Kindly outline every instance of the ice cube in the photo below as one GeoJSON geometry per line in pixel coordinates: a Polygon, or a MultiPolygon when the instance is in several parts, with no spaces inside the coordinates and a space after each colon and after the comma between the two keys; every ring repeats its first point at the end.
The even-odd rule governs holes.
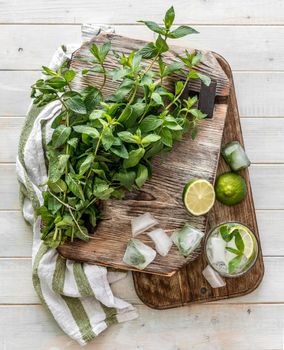
{"type": "Polygon", "coordinates": [[[155,248],[160,255],[162,256],[166,256],[168,253],[173,243],[169,236],[166,233],[163,229],[159,228],[147,233],[147,235],[154,241],[155,245],[155,248]]]}
{"type": "Polygon", "coordinates": [[[202,238],[203,238],[204,234],[203,232],[197,229],[191,225],[187,223],[181,228],[176,230],[175,230],[171,237],[171,238],[174,243],[178,248],[181,254],[186,257],[194,251],[200,244],[202,238]]]}
{"type": "Polygon", "coordinates": [[[128,241],[127,247],[124,255],[123,260],[127,265],[130,265],[142,270],[143,269],[147,266],[155,259],[156,255],[156,251],[150,247],[146,245],[137,239],[132,239],[128,241]]]}
{"type": "Polygon", "coordinates": [[[233,151],[231,157],[231,166],[232,170],[237,171],[244,169],[250,166],[250,162],[243,148],[240,148],[240,149],[233,151]]]}
{"type": "Polygon", "coordinates": [[[203,275],[208,282],[211,286],[213,288],[218,288],[223,287],[227,284],[226,283],[219,274],[208,265],[202,272],[203,275]]]}
{"type": "Polygon", "coordinates": [[[226,242],[219,236],[217,237],[211,237],[208,242],[208,248],[210,249],[211,255],[209,258],[213,264],[214,263],[220,261],[221,261],[225,262],[226,260],[225,254],[226,254],[225,248],[226,246],[226,242]]]}
{"type": "Polygon", "coordinates": [[[241,144],[237,141],[232,141],[224,146],[222,149],[222,155],[233,171],[238,171],[242,169],[247,168],[251,163],[245,152],[245,151],[241,144]]]}
{"type": "Polygon", "coordinates": [[[132,232],[132,236],[135,237],[140,234],[154,226],[159,223],[158,220],[153,217],[151,213],[147,212],[137,217],[134,217],[131,221],[132,232]]]}

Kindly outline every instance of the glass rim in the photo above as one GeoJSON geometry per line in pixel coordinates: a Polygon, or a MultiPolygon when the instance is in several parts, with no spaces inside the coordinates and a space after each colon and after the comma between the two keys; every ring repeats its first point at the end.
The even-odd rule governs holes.
{"type": "Polygon", "coordinates": [[[236,278],[241,276],[247,273],[253,268],[256,263],[258,259],[259,255],[260,252],[258,239],[252,229],[246,224],[244,224],[239,221],[224,221],[211,228],[206,235],[204,245],[204,251],[206,260],[209,266],[216,272],[221,276],[227,278],[236,278]],[[248,269],[237,274],[233,275],[226,273],[223,274],[214,267],[210,261],[207,255],[207,246],[208,240],[212,233],[220,226],[224,225],[225,224],[238,224],[243,226],[247,228],[251,233],[255,239],[257,248],[256,256],[255,257],[252,264],[250,265],[248,269]]]}

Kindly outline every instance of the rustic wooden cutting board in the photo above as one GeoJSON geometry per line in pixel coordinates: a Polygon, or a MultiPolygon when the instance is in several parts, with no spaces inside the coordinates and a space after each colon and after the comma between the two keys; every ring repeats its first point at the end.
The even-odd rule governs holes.
{"type": "MultiPolygon", "coordinates": [[[[224,102],[214,106],[213,118],[204,120],[200,124],[198,137],[193,141],[189,135],[185,135],[182,141],[176,143],[172,152],[155,157],[153,164],[153,174],[151,180],[146,183],[141,190],[129,193],[124,200],[110,200],[104,203],[103,213],[104,218],[98,225],[95,233],[88,243],[77,241],[73,243],[68,243],[59,249],[61,255],[67,258],[122,269],[132,269],[122,261],[127,242],[131,237],[130,219],[143,213],[149,211],[160,221],[160,225],[170,235],[174,229],[181,227],[185,222],[189,221],[198,228],[205,232],[206,228],[207,216],[197,217],[190,216],[186,213],[181,198],[183,188],[189,179],[196,177],[204,178],[214,183],[219,157],[221,141],[227,110],[226,96],[228,96],[230,89],[230,81],[212,53],[206,51],[203,62],[196,68],[201,72],[210,76],[217,84],[216,94],[223,97],[224,102]]],[[[156,259],[143,271],[150,273],[171,276],[179,269],[197,256],[197,253],[186,258],[182,257],[174,245],[168,255],[164,257],[157,255],[156,259]]],[[[99,45],[107,40],[111,40],[112,48],[117,52],[129,53],[131,50],[143,47],[146,42],[108,34],[103,34],[93,39],[99,45]]],[[[80,71],[88,66],[85,59],[91,56],[89,50],[92,41],[86,43],[77,51],[73,54],[71,68],[80,71]]],[[[75,81],[76,87],[79,88],[87,84],[100,85],[101,75],[92,73],[81,77],[75,81]]],[[[194,79],[189,86],[190,91],[198,92],[200,88],[200,81],[194,79]]],[[[181,53],[183,49],[176,47],[167,57],[167,61],[174,61],[176,53],[181,53]]],[[[110,94],[116,85],[109,79],[106,84],[105,95],[110,94]]],[[[145,234],[139,237],[145,243],[153,247],[153,242],[145,234]]],[[[116,65],[115,58],[111,55],[106,64],[112,66],[116,65]]],[[[177,75],[166,83],[170,85],[183,77],[177,75]]]]}
{"type": "MultiPolygon", "coordinates": [[[[207,265],[204,254],[200,255],[196,260],[190,263],[181,269],[174,275],[168,278],[142,273],[133,273],[134,282],[136,291],[140,299],[147,305],[156,309],[166,309],[199,302],[206,302],[240,296],[250,293],[259,285],[263,277],[264,271],[264,267],[258,230],[248,170],[242,171],[248,187],[248,194],[245,200],[241,204],[231,207],[226,207],[217,201],[209,215],[209,224],[208,231],[213,227],[222,222],[227,221],[239,221],[249,226],[255,234],[258,239],[259,245],[259,255],[255,265],[248,273],[240,277],[226,279],[226,286],[218,289],[212,289],[202,275],[202,271],[207,265]]],[[[234,86],[233,85],[229,99],[228,111],[223,138],[223,144],[232,140],[237,140],[243,144],[243,141],[234,86]]],[[[231,80],[232,74],[228,63],[222,58],[216,55],[221,65],[231,80]]],[[[218,175],[229,170],[223,159],[220,159],[218,167],[218,175]]]]}

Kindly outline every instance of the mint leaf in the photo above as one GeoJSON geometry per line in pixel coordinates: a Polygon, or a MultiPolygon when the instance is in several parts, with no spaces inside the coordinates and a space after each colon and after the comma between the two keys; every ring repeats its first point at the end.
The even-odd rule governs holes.
{"type": "Polygon", "coordinates": [[[163,128],[160,134],[162,143],[167,146],[170,147],[172,147],[172,142],[173,142],[172,138],[172,134],[171,134],[170,130],[169,130],[165,128],[163,128]]]}
{"type": "Polygon", "coordinates": [[[244,251],[244,247],[245,248],[243,240],[241,235],[239,231],[240,230],[235,230],[231,233],[235,236],[235,242],[236,246],[241,253],[245,252],[244,251]]]}
{"type": "Polygon", "coordinates": [[[230,228],[228,226],[224,225],[220,227],[219,231],[223,240],[227,242],[231,241],[233,237],[233,235],[234,234],[230,233],[230,228]]]}
{"type": "Polygon", "coordinates": [[[70,98],[65,101],[65,105],[72,111],[79,114],[86,114],[87,112],[86,107],[83,100],[80,96],[76,95],[76,96],[70,98]]]}
{"type": "Polygon", "coordinates": [[[167,11],[165,15],[164,22],[166,28],[169,29],[172,25],[174,21],[175,17],[175,11],[173,6],[171,6],[167,11]]]}
{"type": "Polygon", "coordinates": [[[48,183],[48,185],[52,192],[57,193],[63,192],[67,191],[67,187],[65,182],[61,179],[58,180],[54,183],[48,183]]]}
{"type": "Polygon", "coordinates": [[[64,172],[67,164],[67,162],[70,156],[65,154],[57,155],[59,154],[54,154],[49,158],[48,175],[48,181],[51,183],[56,183],[60,178],[64,172]]]}
{"type": "Polygon", "coordinates": [[[54,148],[57,148],[65,144],[69,137],[71,132],[71,128],[64,125],[59,125],[54,131],[52,137],[52,144],[54,148]]]}
{"type": "Polygon", "coordinates": [[[234,254],[238,255],[242,255],[242,253],[238,250],[230,247],[226,247],[226,250],[234,254]]]}
{"type": "Polygon", "coordinates": [[[211,82],[211,81],[210,77],[207,76],[203,74],[199,73],[197,73],[197,74],[199,78],[206,86],[210,86],[211,82]]]}
{"type": "Polygon", "coordinates": [[[147,146],[151,143],[153,143],[161,139],[161,136],[160,136],[156,134],[149,134],[142,139],[142,144],[143,146],[147,146]]]}
{"type": "Polygon", "coordinates": [[[154,57],[158,55],[159,52],[157,48],[154,44],[155,43],[150,43],[146,45],[146,46],[139,50],[139,52],[142,57],[142,58],[149,59],[154,57]]]}
{"type": "Polygon", "coordinates": [[[139,163],[137,172],[137,176],[135,180],[135,181],[138,187],[141,188],[147,180],[148,178],[148,168],[145,166],[139,163]]]}
{"type": "Polygon", "coordinates": [[[75,174],[71,173],[70,173],[66,176],[65,180],[69,188],[74,195],[79,198],[83,200],[85,200],[83,191],[80,183],[78,179],[75,174]]]}
{"type": "Polygon", "coordinates": [[[93,127],[85,125],[75,125],[77,126],[73,126],[74,131],[81,134],[85,134],[93,138],[98,138],[100,135],[97,129],[93,127]]]}
{"type": "Polygon", "coordinates": [[[153,92],[152,96],[151,96],[154,101],[155,101],[157,105],[163,105],[164,103],[162,99],[162,98],[159,93],[155,92],[153,92]]]}
{"type": "Polygon", "coordinates": [[[134,135],[128,131],[122,131],[117,134],[122,141],[129,143],[137,143],[137,138],[135,138],[135,135],[134,135]]]}
{"type": "Polygon", "coordinates": [[[169,48],[166,42],[166,40],[161,37],[161,36],[160,34],[156,40],[155,45],[159,52],[162,53],[163,53],[169,50],[169,48]]]}
{"type": "Polygon", "coordinates": [[[143,156],[145,152],[146,151],[142,148],[141,148],[134,150],[130,151],[128,155],[128,159],[124,159],[123,163],[123,167],[126,168],[130,168],[136,166],[139,162],[143,156]]]}
{"type": "Polygon", "coordinates": [[[237,256],[230,261],[228,265],[228,270],[230,274],[233,274],[239,266],[241,262],[243,257],[242,255],[239,255],[237,256]]]}
{"type": "Polygon", "coordinates": [[[100,57],[102,61],[104,61],[106,57],[110,50],[111,46],[111,43],[112,42],[108,41],[102,45],[100,49],[100,57]]]}
{"type": "Polygon", "coordinates": [[[89,170],[94,160],[94,156],[92,153],[90,154],[86,157],[81,165],[79,170],[79,174],[82,175],[88,170],[89,170]]]}
{"type": "Polygon", "coordinates": [[[165,67],[164,73],[163,75],[164,77],[172,74],[175,72],[180,70],[183,66],[184,65],[180,62],[174,62],[170,64],[165,67]]]}
{"type": "Polygon", "coordinates": [[[137,22],[144,23],[150,30],[159,34],[165,34],[165,29],[159,26],[156,22],[150,21],[139,21],[137,22]]]}
{"type": "Polygon", "coordinates": [[[76,74],[74,70],[68,70],[64,72],[64,76],[65,80],[69,83],[70,82],[75,78],[76,74]]]}
{"type": "Polygon", "coordinates": [[[183,25],[170,32],[168,36],[171,38],[175,39],[180,38],[186,36],[190,34],[197,34],[198,32],[194,29],[188,26],[183,25]]]}
{"type": "Polygon", "coordinates": [[[122,158],[126,159],[130,156],[128,156],[128,152],[125,146],[123,144],[120,146],[115,146],[110,148],[110,151],[116,155],[122,158]]]}
{"type": "Polygon", "coordinates": [[[123,186],[129,190],[131,190],[136,178],[136,174],[135,171],[132,171],[122,170],[115,174],[114,179],[115,180],[120,182],[122,186],[123,186]]]}
{"type": "Polygon", "coordinates": [[[140,131],[141,129],[142,133],[146,133],[150,131],[152,131],[156,129],[163,124],[163,120],[159,118],[158,117],[153,115],[154,116],[149,115],[151,116],[148,116],[144,119],[143,120],[140,125],[140,131]]]}
{"type": "Polygon", "coordinates": [[[110,149],[114,142],[114,137],[112,131],[109,127],[105,127],[101,134],[102,138],[101,138],[104,149],[107,151],[110,149]]]}

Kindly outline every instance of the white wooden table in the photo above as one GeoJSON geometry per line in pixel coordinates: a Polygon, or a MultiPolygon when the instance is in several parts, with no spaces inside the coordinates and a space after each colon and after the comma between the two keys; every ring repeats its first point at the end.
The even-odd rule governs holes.
{"type": "Polygon", "coordinates": [[[161,349],[168,350],[283,350],[284,300],[284,71],[284,0],[133,0],[111,0],[107,1],[89,0],[1,0],[0,5],[0,243],[0,350],[76,350],[81,348],[65,336],[39,303],[31,283],[31,233],[20,214],[18,200],[18,189],[15,173],[15,160],[18,137],[29,102],[30,85],[38,77],[40,66],[48,63],[53,52],[59,44],[80,41],[80,23],[106,23],[114,25],[117,33],[148,39],[153,39],[147,30],[134,22],[139,19],[160,20],[166,8],[173,4],[177,14],[177,23],[194,24],[201,34],[184,39],[184,43],[192,47],[211,49],[223,55],[230,63],[234,73],[246,149],[253,163],[250,170],[265,263],[266,271],[263,283],[254,293],[241,298],[210,304],[206,304],[163,311],[155,311],[142,305],[135,294],[130,276],[127,281],[114,286],[117,294],[134,303],[139,310],[140,316],[137,320],[112,327],[85,349],[108,350],[140,349],[147,350],[161,349]]]}

